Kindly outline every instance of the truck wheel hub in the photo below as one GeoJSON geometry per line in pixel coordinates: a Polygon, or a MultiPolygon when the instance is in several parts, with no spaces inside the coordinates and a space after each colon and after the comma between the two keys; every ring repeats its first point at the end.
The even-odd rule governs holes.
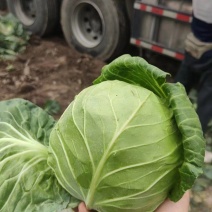
{"type": "Polygon", "coordinates": [[[74,33],[77,40],[84,46],[88,48],[92,48],[97,46],[102,40],[104,32],[104,22],[103,17],[101,12],[96,6],[89,3],[84,2],[79,4],[78,4],[74,11],[74,13],[72,17],[71,18],[71,22],[72,30],[74,33]]]}

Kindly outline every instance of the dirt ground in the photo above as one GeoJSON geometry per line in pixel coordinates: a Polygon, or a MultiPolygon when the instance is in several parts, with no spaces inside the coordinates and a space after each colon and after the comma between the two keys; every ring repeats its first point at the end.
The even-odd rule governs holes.
{"type": "Polygon", "coordinates": [[[54,100],[58,102],[61,107],[61,112],[66,108],[73,99],[75,95],[79,93],[82,89],[91,85],[93,80],[100,75],[101,68],[105,65],[103,61],[96,60],[87,55],[80,54],[69,48],[62,38],[41,39],[37,37],[33,37],[30,42],[25,52],[19,56],[17,60],[13,62],[8,61],[6,62],[0,61],[0,100],[9,99],[17,97],[23,98],[31,101],[39,106],[43,107],[48,100],[54,100]]]}

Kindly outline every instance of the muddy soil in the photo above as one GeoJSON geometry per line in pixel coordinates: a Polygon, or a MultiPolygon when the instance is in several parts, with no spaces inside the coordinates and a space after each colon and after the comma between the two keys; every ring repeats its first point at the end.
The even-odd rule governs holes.
{"type": "Polygon", "coordinates": [[[0,62],[0,100],[15,98],[23,98],[31,101],[39,106],[43,107],[48,100],[54,100],[58,102],[61,107],[61,112],[66,108],[73,99],[75,95],[79,93],[84,88],[92,85],[92,81],[100,75],[100,70],[105,64],[104,62],[94,59],[87,55],[80,54],[69,48],[62,38],[41,39],[37,37],[33,37],[30,42],[25,52],[16,59],[18,60],[11,62],[12,61],[0,62]]]}

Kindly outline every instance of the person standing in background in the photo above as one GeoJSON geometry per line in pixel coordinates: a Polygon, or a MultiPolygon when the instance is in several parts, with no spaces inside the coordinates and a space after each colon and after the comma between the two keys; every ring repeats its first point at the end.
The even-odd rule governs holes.
{"type": "MultiPolygon", "coordinates": [[[[197,86],[197,113],[199,117],[202,127],[204,134],[207,130],[208,124],[212,118],[212,0],[192,0],[193,12],[193,17],[191,25],[191,33],[187,37],[185,44],[185,57],[177,74],[175,78],[175,82],[181,82],[184,86],[188,94],[193,87],[197,86]]],[[[206,151],[206,156],[209,156],[206,162],[212,162],[212,154],[206,151]]]]}

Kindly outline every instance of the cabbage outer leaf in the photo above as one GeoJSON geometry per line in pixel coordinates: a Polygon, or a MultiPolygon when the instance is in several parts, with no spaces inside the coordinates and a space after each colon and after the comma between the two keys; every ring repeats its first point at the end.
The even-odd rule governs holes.
{"type": "Polygon", "coordinates": [[[198,117],[191,103],[186,94],[186,92],[182,84],[179,83],[175,84],[167,83],[164,85],[164,89],[167,93],[169,97],[170,105],[174,112],[175,119],[179,129],[182,135],[182,141],[184,149],[184,161],[182,165],[179,169],[180,177],[177,181],[170,195],[170,199],[174,201],[178,201],[182,196],[186,190],[190,189],[194,183],[197,177],[203,172],[202,169],[204,161],[205,147],[205,142],[198,117]]]}
{"type": "Polygon", "coordinates": [[[166,95],[163,90],[162,87],[166,80],[166,76],[171,74],[162,71],[158,68],[154,66],[149,64],[143,59],[139,57],[132,57],[129,55],[123,55],[107,65],[102,68],[102,72],[100,76],[92,83],[96,84],[109,80],[118,80],[126,82],[131,84],[135,84],[145,88],[151,91],[160,97],[166,97],[166,95]]]}
{"type": "Polygon", "coordinates": [[[21,99],[15,99],[11,100],[0,102],[0,211],[5,212],[39,211],[52,212],[60,211],[66,208],[70,202],[71,198],[69,194],[61,187],[55,177],[53,172],[47,164],[49,135],[55,123],[53,119],[40,108],[29,102],[21,99]]]}
{"type": "Polygon", "coordinates": [[[176,84],[166,83],[166,77],[168,74],[157,68],[149,64],[143,59],[139,57],[132,57],[129,55],[123,55],[104,67],[103,67],[101,76],[94,81],[94,85],[108,80],[119,80],[139,85],[150,90],[161,98],[165,98],[165,100],[173,111],[175,120],[182,135],[182,141],[184,149],[184,162],[179,169],[180,176],[170,194],[170,200],[177,201],[181,198],[185,191],[191,188],[195,180],[202,172],[202,167],[204,163],[205,145],[205,141],[199,120],[199,119],[187,95],[183,86],[179,83],[176,84]]]}

